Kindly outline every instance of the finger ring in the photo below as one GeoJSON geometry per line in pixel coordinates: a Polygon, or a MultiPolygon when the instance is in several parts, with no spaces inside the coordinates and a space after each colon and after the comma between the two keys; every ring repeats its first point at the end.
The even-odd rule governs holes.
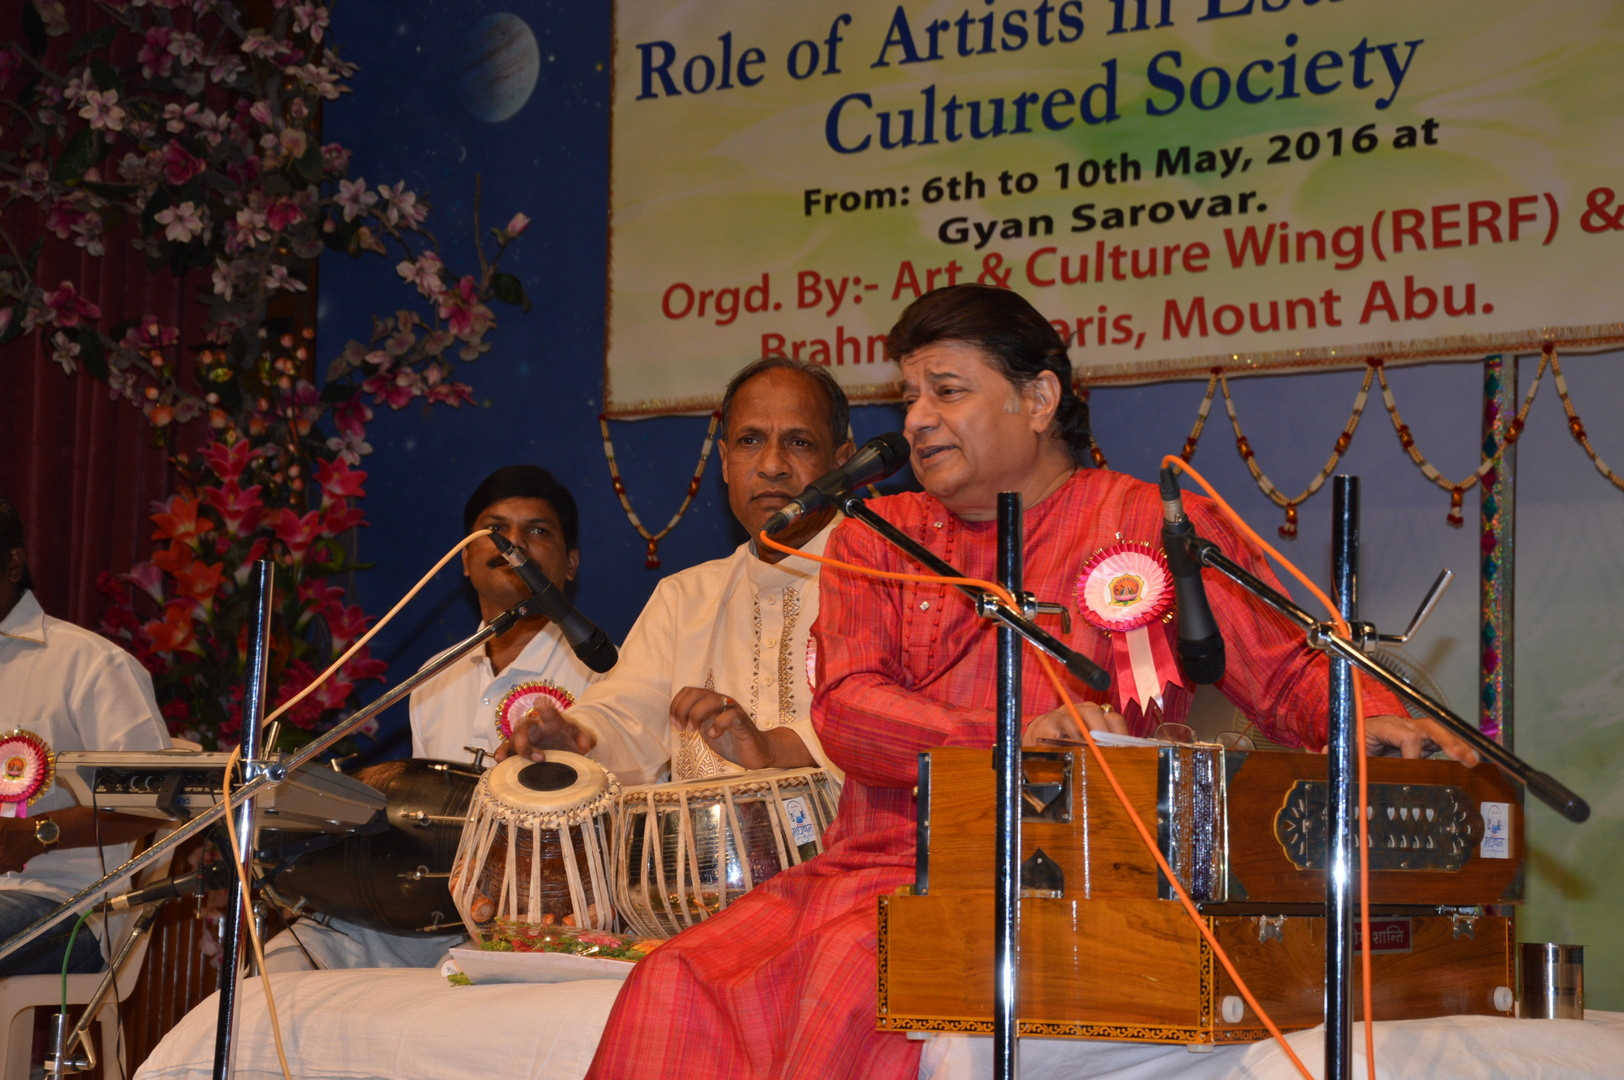
{"type": "Polygon", "coordinates": [[[1111,704],[1107,703],[1101,703],[1099,706],[1102,712],[1108,713],[1113,711],[1111,704]]]}

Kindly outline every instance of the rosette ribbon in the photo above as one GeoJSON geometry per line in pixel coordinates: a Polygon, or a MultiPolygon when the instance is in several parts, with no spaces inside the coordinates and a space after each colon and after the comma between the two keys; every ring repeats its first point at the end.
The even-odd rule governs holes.
{"type": "Polygon", "coordinates": [[[566,690],[548,681],[527,681],[515,685],[503,698],[496,708],[495,719],[497,729],[504,739],[512,739],[514,723],[524,717],[545,697],[555,702],[561,711],[569,709],[575,702],[574,696],[566,690]]]}
{"type": "Polygon", "coordinates": [[[1152,703],[1160,709],[1165,686],[1184,686],[1165,625],[1172,611],[1175,596],[1164,553],[1145,544],[1119,541],[1096,552],[1083,567],[1074,589],[1077,605],[1087,622],[1110,635],[1112,646],[1110,665],[1113,684],[1118,690],[1120,708],[1126,716],[1133,704],[1144,714],[1152,703]]]}
{"type": "Polygon", "coordinates": [[[0,818],[24,818],[28,816],[29,806],[50,788],[54,779],[54,755],[45,739],[34,732],[18,728],[0,737],[0,818]]]}

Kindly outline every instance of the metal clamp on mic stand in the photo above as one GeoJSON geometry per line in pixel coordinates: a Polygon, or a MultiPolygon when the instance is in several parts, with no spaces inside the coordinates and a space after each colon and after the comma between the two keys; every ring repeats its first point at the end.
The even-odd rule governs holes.
{"type": "MultiPolygon", "coordinates": [[[[994,1076],[1001,1080],[1011,1080],[1017,1073],[1019,942],[1020,910],[1019,906],[1021,677],[1020,642],[1021,636],[1060,662],[1069,672],[1092,688],[1103,690],[1110,685],[1107,672],[1031,622],[1026,613],[1012,608],[998,597],[966,585],[954,585],[972,600],[980,617],[997,621],[997,732],[994,761],[997,778],[997,814],[995,860],[994,1076]]],[[[1024,605],[1027,599],[1022,592],[1022,508],[1019,493],[1001,491],[997,500],[997,559],[1001,585],[1024,605]]],[[[861,521],[907,555],[940,575],[962,579],[965,575],[868,508],[860,495],[845,494],[838,502],[843,513],[861,521]]]]}
{"type": "MultiPolygon", "coordinates": [[[[200,835],[263,790],[273,786],[313,761],[387,708],[406,698],[415,688],[435,676],[490,639],[501,634],[530,612],[528,599],[490,620],[474,633],[295,752],[269,762],[258,775],[248,779],[225,800],[208,807],[145,850],[70,897],[59,907],[0,944],[0,960],[42,936],[63,918],[76,915],[94,904],[113,882],[138,872],[170,854],[174,848],[200,835]]],[[[223,1080],[228,1070],[218,1054],[213,1075],[223,1080]]]]}
{"type": "MultiPolygon", "coordinates": [[[[1339,475],[1333,483],[1333,574],[1341,617],[1354,630],[1355,640],[1338,633],[1333,623],[1317,620],[1285,596],[1238,565],[1211,542],[1189,534],[1188,553],[1199,564],[1219,571],[1303,630],[1308,646],[1328,654],[1331,661],[1327,828],[1326,919],[1326,1080],[1344,1080],[1350,1069],[1352,907],[1355,897],[1352,860],[1357,823],[1354,795],[1356,756],[1365,749],[1355,745],[1352,668],[1358,668],[1391,689],[1405,704],[1430,715],[1528,788],[1536,797],[1576,824],[1589,818],[1587,802],[1548,774],[1537,770],[1366,652],[1363,646],[1396,637],[1378,634],[1369,624],[1356,622],[1358,574],[1358,479],[1339,475]]],[[[1434,585],[1403,638],[1407,637],[1441,589],[1442,579],[1434,585]]]]}

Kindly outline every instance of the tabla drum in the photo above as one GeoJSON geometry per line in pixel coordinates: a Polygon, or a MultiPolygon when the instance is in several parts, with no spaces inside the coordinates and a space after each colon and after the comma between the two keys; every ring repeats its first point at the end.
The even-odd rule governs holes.
{"type": "Polygon", "coordinates": [[[650,937],[668,937],[710,916],[783,869],[800,863],[822,851],[821,836],[835,816],[840,784],[823,769],[764,770],[676,783],[629,788],[620,796],[614,819],[614,900],[618,912],[632,930],[650,937]]]}
{"type": "Polygon", "coordinates": [[[495,920],[613,930],[614,913],[610,898],[609,850],[612,810],[621,790],[618,781],[595,762],[573,753],[549,751],[545,763],[512,756],[486,772],[476,788],[453,864],[450,883],[453,901],[471,936],[480,941],[495,920]]]}
{"type": "Polygon", "coordinates": [[[480,772],[471,765],[428,759],[383,762],[359,771],[356,777],[381,791],[387,799],[386,820],[341,837],[267,829],[260,830],[261,864],[270,864],[271,887],[285,900],[317,912],[393,933],[446,933],[460,925],[446,881],[480,772]]]}

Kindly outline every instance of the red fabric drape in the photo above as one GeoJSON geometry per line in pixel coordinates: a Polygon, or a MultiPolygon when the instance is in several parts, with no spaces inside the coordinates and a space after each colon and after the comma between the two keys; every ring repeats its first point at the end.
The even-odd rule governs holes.
{"type": "MultiPolygon", "coordinates": [[[[52,360],[49,341],[35,334],[0,348],[0,447],[0,493],[12,500],[23,517],[29,564],[37,594],[48,612],[93,628],[102,608],[94,584],[101,571],[122,572],[151,552],[150,504],[169,493],[168,452],[154,440],[154,431],[140,411],[127,402],[111,400],[107,385],[82,370],[70,377],[52,360]]],[[[73,249],[45,249],[39,279],[51,288],[67,277],[113,318],[150,312],[172,321],[179,305],[179,290],[169,277],[151,274],[143,257],[126,249],[116,235],[109,235],[106,258],[88,258],[73,249]]]]}
{"type": "MultiPolygon", "coordinates": [[[[128,402],[111,400],[107,386],[81,370],[70,377],[51,358],[49,335],[31,334],[0,348],[0,493],[11,499],[23,517],[30,569],[42,604],[50,613],[93,628],[102,610],[94,581],[101,571],[123,572],[150,552],[150,503],[167,495],[170,482],[167,455],[144,416],[128,402]]],[[[47,290],[71,279],[82,295],[103,308],[103,326],[149,313],[181,329],[181,341],[196,341],[199,322],[193,305],[184,303],[180,285],[129,247],[127,233],[112,230],[105,236],[106,256],[93,258],[44,231],[43,219],[33,204],[22,199],[7,206],[2,227],[18,251],[26,251],[43,236],[37,281],[47,290]]],[[[70,33],[51,40],[49,57],[56,58],[106,19],[90,3],[72,0],[67,5],[70,33]]],[[[6,41],[22,40],[22,3],[0,18],[6,41]]],[[[7,139],[14,147],[18,129],[8,122],[7,139]]],[[[5,92],[16,91],[15,76],[5,92]]]]}

